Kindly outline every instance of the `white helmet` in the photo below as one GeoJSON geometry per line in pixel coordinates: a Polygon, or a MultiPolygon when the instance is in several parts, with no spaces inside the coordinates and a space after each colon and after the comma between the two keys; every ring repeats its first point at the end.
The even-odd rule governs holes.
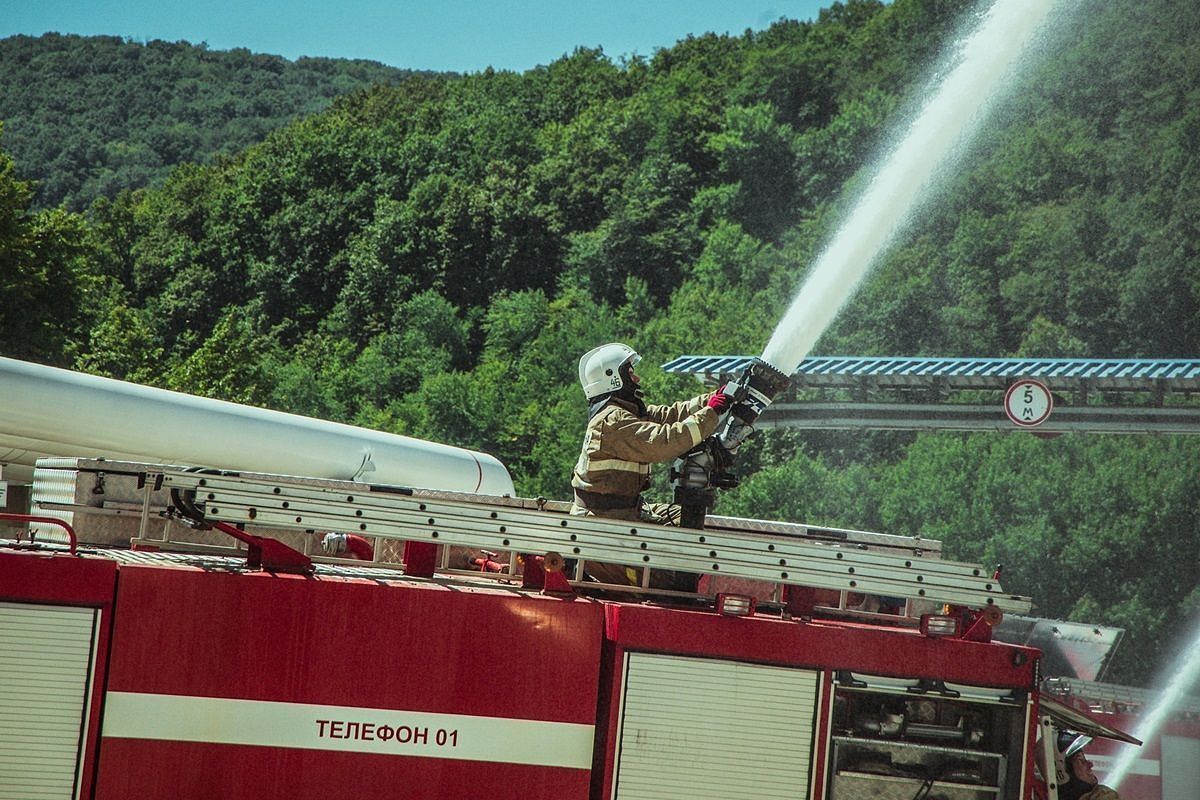
{"type": "Polygon", "coordinates": [[[1056,742],[1055,757],[1057,778],[1060,785],[1069,782],[1074,775],[1069,768],[1068,763],[1072,757],[1079,753],[1092,742],[1094,737],[1069,730],[1063,730],[1058,733],[1056,742]]]}
{"type": "Polygon", "coordinates": [[[586,398],[590,401],[604,395],[610,394],[632,386],[626,387],[622,368],[627,362],[631,369],[640,362],[641,358],[632,348],[620,343],[610,343],[591,349],[580,358],[578,370],[580,382],[586,398]]]}
{"type": "Polygon", "coordinates": [[[1058,730],[1054,735],[1052,775],[1046,768],[1044,742],[1040,737],[1035,757],[1038,771],[1046,781],[1053,778],[1061,788],[1070,783],[1078,781],[1068,764],[1069,760],[1083,750],[1092,740],[1091,736],[1068,730],[1058,730]]]}

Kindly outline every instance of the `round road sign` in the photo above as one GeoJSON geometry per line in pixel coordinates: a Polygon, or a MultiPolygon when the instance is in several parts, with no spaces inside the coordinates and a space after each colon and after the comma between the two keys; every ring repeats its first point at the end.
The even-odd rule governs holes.
{"type": "Polygon", "coordinates": [[[1045,421],[1053,409],[1053,398],[1048,388],[1040,382],[1032,379],[1022,379],[1013,384],[1006,392],[1004,404],[1005,413],[1014,424],[1024,427],[1034,427],[1045,421]]]}

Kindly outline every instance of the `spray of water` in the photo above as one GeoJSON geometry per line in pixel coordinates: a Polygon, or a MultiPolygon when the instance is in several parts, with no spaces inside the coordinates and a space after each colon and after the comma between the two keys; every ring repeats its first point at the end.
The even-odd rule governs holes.
{"type": "Polygon", "coordinates": [[[934,178],[947,172],[952,162],[998,99],[1027,47],[1058,0],[995,0],[973,32],[958,41],[954,67],[933,88],[920,113],[893,149],[879,163],[864,192],[818,258],[803,286],[777,327],[763,353],[762,359],[790,375],[804,359],[884,249],[889,245],[917,209],[919,200],[931,193],[934,178]]]}
{"type": "MultiPolygon", "coordinates": [[[[1200,624],[1192,635],[1177,662],[1169,672],[1170,677],[1157,701],[1146,716],[1142,719],[1134,736],[1143,741],[1148,741],[1158,733],[1171,712],[1190,691],[1191,687],[1200,679],[1200,624]]],[[[1115,789],[1119,788],[1121,783],[1137,759],[1141,749],[1131,745],[1125,745],[1117,757],[1109,774],[1104,777],[1104,782],[1115,789]]]]}

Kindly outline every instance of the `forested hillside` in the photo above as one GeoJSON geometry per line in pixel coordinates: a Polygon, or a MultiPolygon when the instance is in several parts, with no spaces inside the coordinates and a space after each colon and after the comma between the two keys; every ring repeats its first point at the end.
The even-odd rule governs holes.
{"type": "Polygon", "coordinates": [[[39,181],[34,203],[43,208],[64,203],[73,210],[85,208],[94,200],[127,189],[159,185],[173,168],[183,163],[207,163],[217,157],[237,153],[287,123],[324,110],[335,97],[379,83],[395,82],[409,73],[374,62],[304,57],[295,62],[242,49],[215,51],[185,42],[150,41],[144,44],[115,37],[47,34],[38,37],[14,36],[0,40],[0,119],[6,126],[4,147],[16,161],[18,176],[39,181]]]}
{"type": "MultiPolygon", "coordinates": [[[[671,400],[700,389],[653,367],[683,353],[759,353],[838,214],[839,203],[970,4],[963,0],[857,0],[833,6],[814,23],[784,22],[739,37],[702,35],[627,62],[588,49],[522,74],[486,71],[453,79],[419,76],[353,94],[212,165],[180,167],[161,188],[102,197],[83,214],[33,210],[32,191],[0,161],[0,349],[6,354],[186,391],[364,425],[488,451],[507,463],[522,494],[565,497],[586,411],[574,374],[579,353],[604,340],[627,340],[644,354],[650,398],[671,400]]],[[[894,247],[815,350],[859,355],[1198,356],[1200,347],[1200,6],[1189,0],[1112,0],[1075,15],[1048,60],[1029,73],[913,230],[894,247]]],[[[752,477],[720,498],[717,511],[941,538],[952,556],[1005,565],[1004,588],[1036,597],[1037,612],[1129,628],[1111,679],[1138,684],[1150,680],[1200,606],[1200,443],[1190,437],[1016,436],[766,432],[742,453],[740,467],[752,477]]]]}

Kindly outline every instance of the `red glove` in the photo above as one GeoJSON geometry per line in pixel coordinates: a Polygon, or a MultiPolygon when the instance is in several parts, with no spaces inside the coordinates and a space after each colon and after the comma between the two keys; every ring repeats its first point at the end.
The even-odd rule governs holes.
{"type": "Polygon", "coordinates": [[[706,402],[707,407],[714,409],[719,415],[728,410],[732,402],[732,398],[728,395],[724,393],[725,386],[723,386],[711,395],[706,402]]]}

